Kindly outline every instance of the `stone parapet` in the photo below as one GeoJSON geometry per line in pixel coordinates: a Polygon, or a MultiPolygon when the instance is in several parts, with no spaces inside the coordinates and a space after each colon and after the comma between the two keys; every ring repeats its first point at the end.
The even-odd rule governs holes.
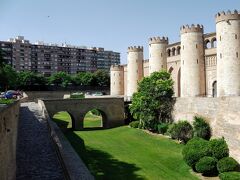
{"type": "Polygon", "coordinates": [[[229,9],[227,12],[221,11],[223,12],[220,12],[215,15],[215,19],[216,23],[223,21],[236,20],[240,20],[240,13],[236,10],[235,9],[232,13],[229,9]]]}
{"type": "Polygon", "coordinates": [[[149,38],[149,44],[160,44],[161,43],[168,44],[168,37],[163,37],[165,36],[161,37],[153,37],[149,38]]]}
{"type": "Polygon", "coordinates": [[[123,71],[124,69],[125,68],[121,65],[112,65],[110,69],[112,71],[123,71]]]}
{"type": "Polygon", "coordinates": [[[143,52],[143,46],[131,46],[129,47],[128,48],[128,52],[143,52]]]}
{"type": "Polygon", "coordinates": [[[192,24],[191,26],[187,25],[183,25],[180,29],[180,32],[181,34],[193,32],[198,32],[203,33],[204,29],[203,25],[199,25],[199,24],[196,25],[192,24]]]}

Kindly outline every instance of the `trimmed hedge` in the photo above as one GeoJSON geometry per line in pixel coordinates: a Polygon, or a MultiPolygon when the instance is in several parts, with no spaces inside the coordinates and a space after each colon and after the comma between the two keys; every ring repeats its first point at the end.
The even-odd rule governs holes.
{"type": "Polygon", "coordinates": [[[131,121],[133,122],[129,123],[129,126],[133,128],[138,128],[139,126],[139,121],[131,121]]]}
{"type": "Polygon", "coordinates": [[[193,136],[193,128],[191,124],[189,122],[185,121],[180,121],[176,123],[175,123],[171,126],[170,127],[168,132],[173,139],[177,139],[183,141],[185,143],[190,140],[193,136]]]}
{"type": "Polygon", "coordinates": [[[240,178],[240,172],[223,172],[225,173],[221,173],[219,176],[220,180],[239,180],[240,178]]]}
{"type": "Polygon", "coordinates": [[[239,166],[238,162],[234,159],[231,157],[226,157],[224,158],[223,158],[220,160],[219,161],[217,164],[217,168],[220,173],[232,171],[237,171],[239,166]]]}
{"type": "Polygon", "coordinates": [[[166,123],[162,123],[157,126],[158,133],[163,134],[165,134],[167,132],[168,128],[169,125],[166,123]]]}
{"type": "Polygon", "coordinates": [[[211,138],[211,129],[209,124],[205,121],[203,117],[195,116],[194,119],[193,126],[194,132],[194,136],[197,137],[198,137],[208,140],[211,138]]]}
{"type": "Polygon", "coordinates": [[[211,154],[211,153],[208,147],[208,141],[201,138],[195,137],[193,139],[189,140],[187,144],[184,147],[182,152],[184,161],[191,167],[194,169],[195,169],[195,166],[198,161],[205,156],[210,156],[211,154]]]}
{"type": "Polygon", "coordinates": [[[202,175],[214,175],[218,174],[217,169],[217,159],[213,157],[206,156],[202,158],[197,162],[195,167],[197,172],[202,173],[204,174],[202,175]]]}
{"type": "Polygon", "coordinates": [[[219,160],[225,157],[228,157],[229,155],[229,149],[227,144],[225,140],[223,139],[225,138],[221,138],[219,139],[213,139],[209,141],[209,147],[211,151],[212,155],[210,156],[217,158],[219,160]]]}

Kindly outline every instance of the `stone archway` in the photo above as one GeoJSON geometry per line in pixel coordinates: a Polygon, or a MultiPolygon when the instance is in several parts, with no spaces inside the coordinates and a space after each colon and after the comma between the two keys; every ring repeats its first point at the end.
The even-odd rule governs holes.
{"type": "Polygon", "coordinates": [[[87,129],[98,128],[107,128],[107,116],[105,112],[104,111],[97,108],[93,108],[95,109],[90,109],[90,110],[84,113],[83,118],[83,122],[82,122],[84,130],[86,127],[87,129]]]}
{"type": "Polygon", "coordinates": [[[217,81],[214,81],[212,84],[212,97],[217,97],[217,81]]]}

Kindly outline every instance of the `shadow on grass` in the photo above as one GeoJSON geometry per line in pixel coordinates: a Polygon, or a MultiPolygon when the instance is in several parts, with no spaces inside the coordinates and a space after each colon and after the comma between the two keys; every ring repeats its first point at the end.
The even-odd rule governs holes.
{"type": "Polygon", "coordinates": [[[103,180],[112,179],[124,179],[138,180],[145,179],[145,178],[140,176],[135,173],[136,172],[141,169],[136,166],[137,165],[127,163],[125,162],[114,159],[114,157],[107,153],[103,151],[85,146],[84,141],[84,140],[77,135],[72,131],[67,131],[65,135],[75,150],[87,166],[90,171],[96,179],[105,179],[103,180]]]}

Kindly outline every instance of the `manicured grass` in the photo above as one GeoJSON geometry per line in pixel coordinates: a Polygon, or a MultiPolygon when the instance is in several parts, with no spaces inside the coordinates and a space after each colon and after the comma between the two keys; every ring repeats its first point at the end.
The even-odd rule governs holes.
{"type": "MultiPolygon", "coordinates": [[[[175,179],[183,180],[188,179],[197,179],[197,177],[191,174],[190,169],[183,160],[181,153],[183,146],[175,142],[164,137],[151,135],[141,130],[130,128],[126,126],[104,130],[78,131],[67,131],[65,135],[79,155],[83,160],[96,179],[122,179],[126,180],[143,179],[155,180],[156,179],[170,180],[175,179]]],[[[66,121],[62,115],[61,119],[66,121]]]]}
{"type": "Polygon", "coordinates": [[[84,128],[89,128],[98,127],[102,127],[102,116],[98,116],[93,114],[89,111],[85,116],[84,119],[84,128]]]}

